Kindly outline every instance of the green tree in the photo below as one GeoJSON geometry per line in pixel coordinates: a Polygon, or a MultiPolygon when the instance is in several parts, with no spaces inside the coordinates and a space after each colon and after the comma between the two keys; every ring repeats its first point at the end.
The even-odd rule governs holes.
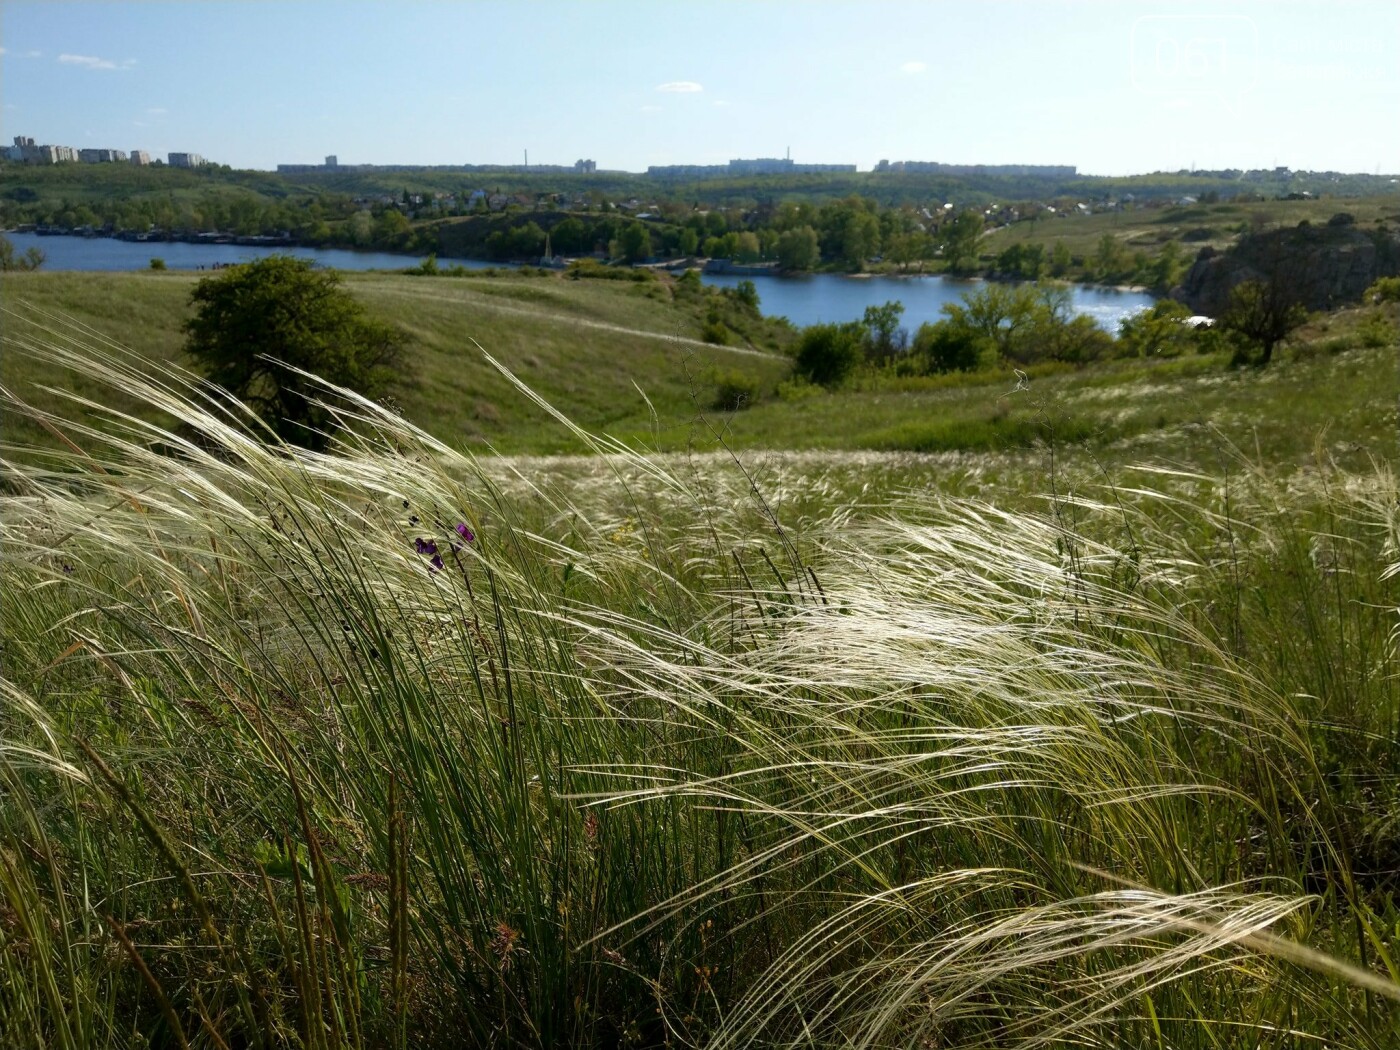
{"type": "Polygon", "coordinates": [[[566,255],[578,254],[587,250],[592,245],[586,228],[581,220],[571,216],[556,224],[550,232],[551,246],[555,252],[566,255]]]}
{"type": "Polygon", "coordinates": [[[812,270],[818,263],[820,258],[817,233],[809,224],[785,230],[779,237],[777,249],[779,264],[783,270],[798,272],[812,270]]]}
{"type": "Polygon", "coordinates": [[[1061,278],[1067,274],[1072,264],[1071,254],[1067,246],[1061,241],[1056,241],[1051,251],[1049,271],[1052,277],[1061,278]]]}
{"type": "Polygon", "coordinates": [[[1020,262],[1019,275],[1023,280],[1038,281],[1044,275],[1046,264],[1044,245],[1038,243],[1025,245],[1020,262]]]}
{"type": "Polygon", "coordinates": [[[361,210],[355,212],[349,221],[347,230],[348,236],[352,244],[359,247],[364,247],[370,244],[374,235],[374,225],[373,220],[367,211],[361,210]]]}
{"type": "Polygon", "coordinates": [[[388,247],[396,247],[405,234],[410,230],[410,222],[404,214],[395,208],[389,208],[384,211],[374,223],[373,238],[376,243],[388,247]]]}
{"type": "Polygon", "coordinates": [[[651,255],[650,235],[645,225],[639,221],[634,221],[622,229],[618,237],[620,258],[630,263],[642,262],[651,255]]]}
{"type": "Polygon", "coordinates": [[[751,232],[746,231],[731,235],[735,238],[735,249],[733,257],[742,263],[753,263],[758,261],[761,257],[760,243],[757,235],[751,232]]]}
{"type": "Polygon", "coordinates": [[[866,331],[864,349],[867,357],[873,360],[885,360],[904,350],[907,345],[907,333],[900,326],[900,319],[905,309],[900,301],[889,301],[879,306],[870,306],[865,309],[862,324],[866,331]]]}
{"type": "Polygon", "coordinates": [[[1156,257],[1149,266],[1149,281],[1152,291],[1158,294],[1165,294],[1175,287],[1181,277],[1184,266],[1179,245],[1175,240],[1169,240],[1164,244],[1156,257]]]}
{"type": "Polygon", "coordinates": [[[699,244],[698,232],[688,225],[680,231],[677,244],[679,254],[683,256],[693,256],[697,251],[699,244]]]}
{"type": "Polygon", "coordinates": [[[849,269],[860,270],[868,259],[880,250],[880,229],[877,217],[866,211],[853,211],[846,216],[842,229],[840,245],[840,256],[849,269]]]}
{"type": "Polygon", "coordinates": [[[862,356],[863,325],[856,323],[820,324],[807,327],[803,332],[798,346],[795,364],[797,371],[815,383],[828,387],[837,387],[859,366],[862,356]]]}
{"type": "Polygon", "coordinates": [[[1113,280],[1124,276],[1130,265],[1126,250],[1120,241],[1107,231],[1099,240],[1094,259],[1095,265],[1095,274],[1098,280],[1103,281],[1113,280]]]}
{"type": "Polygon", "coordinates": [[[297,369],[368,397],[378,397],[402,379],[405,336],[394,327],[368,318],[362,306],[341,288],[338,272],[316,270],[309,261],[283,256],[270,256],[201,280],[190,295],[195,315],[185,323],[186,351],[210,380],[242,400],[284,441],[313,448],[323,447],[333,416],[313,399],[325,400],[327,393],[297,369]]]}
{"type": "Polygon", "coordinates": [[[1258,351],[1257,364],[1267,366],[1277,345],[1306,320],[1307,312],[1296,293],[1285,281],[1277,279],[1244,281],[1232,289],[1227,309],[1218,321],[1224,331],[1234,333],[1258,351]]]}
{"type": "Polygon", "coordinates": [[[46,257],[43,251],[36,247],[31,246],[22,254],[17,253],[12,241],[0,234],[0,271],[29,271],[36,270],[45,263],[46,257]]]}
{"type": "Polygon", "coordinates": [[[1149,309],[1126,318],[1120,323],[1118,339],[1120,355],[1137,357],[1176,356],[1196,348],[1198,341],[1196,331],[1183,322],[1191,315],[1190,309],[1183,304],[1171,299],[1160,299],[1149,309]]]}
{"type": "Polygon", "coordinates": [[[983,216],[975,210],[965,210],[957,215],[943,230],[943,257],[948,269],[955,273],[966,272],[976,260],[978,242],[983,228],[983,216]]]}
{"type": "Polygon", "coordinates": [[[926,323],[919,327],[913,339],[912,356],[921,364],[924,371],[942,373],[957,371],[974,372],[990,357],[995,357],[995,348],[986,338],[971,330],[954,326],[946,322],[926,323]]]}

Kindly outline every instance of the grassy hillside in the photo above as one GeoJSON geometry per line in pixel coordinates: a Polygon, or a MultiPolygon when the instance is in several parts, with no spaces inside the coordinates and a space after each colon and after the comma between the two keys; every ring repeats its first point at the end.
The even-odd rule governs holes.
{"type": "MultiPolygon", "coordinates": [[[[642,436],[658,427],[684,434],[687,421],[713,398],[715,371],[738,372],[765,389],[774,389],[788,366],[776,350],[789,336],[779,324],[753,323],[757,347],[718,348],[698,342],[705,304],[673,303],[667,287],[659,283],[510,277],[420,278],[379,274],[349,274],[345,285],[377,315],[402,325],[412,338],[412,375],[397,396],[405,416],[458,448],[491,445],[515,452],[565,450],[577,445],[484,360],[479,345],[552,402],[567,408],[583,426],[642,436]]],[[[28,361],[19,344],[38,335],[40,325],[76,323],[155,360],[179,361],[193,275],[173,273],[84,274],[8,273],[1,300],[9,313],[1,335],[0,380],[39,405],[53,407],[56,399],[34,387],[57,377],[28,361]]],[[[7,426],[8,440],[39,439],[42,435],[24,422],[7,426]]],[[[79,392],[95,395],[98,390],[82,375],[69,375],[61,381],[79,392]]]]}
{"type": "Polygon", "coordinates": [[[1074,257],[1091,260],[1104,233],[1115,237],[1131,252],[1142,250],[1152,255],[1169,240],[1180,241],[1188,259],[1201,247],[1227,248],[1243,232],[1257,226],[1290,226],[1305,221],[1320,225],[1339,212],[1351,213],[1360,227],[1373,227],[1379,222],[1400,223],[1400,193],[1359,198],[1332,198],[1316,200],[1235,201],[1083,215],[1067,214],[1054,218],[1020,222],[989,232],[981,241],[980,252],[993,256],[1014,243],[1043,243],[1048,247],[1062,241],[1074,257]]]}
{"type": "MultiPolygon", "coordinates": [[[[1271,370],[1232,370],[1221,357],[1111,362],[1084,369],[1050,366],[1019,375],[1011,372],[899,379],[883,375],[834,393],[785,381],[789,366],[780,349],[793,337],[778,324],[753,323],[751,343],[723,349],[696,342],[707,305],[673,300],[672,284],[540,277],[417,278],[382,274],[350,274],[346,285],[377,314],[405,326],[412,338],[412,379],[396,397],[406,417],[453,447],[523,453],[577,450],[577,442],[482,358],[483,349],[581,425],[643,447],[677,450],[712,442],[711,430],[694,422],[702,409],[734,448],[900,451],[1012,451],[1045,442],[1083,447],[1104,459],[1123,462],[1146,456],[1193,459],[1224,443],[1262,450],[1272,462],[1302,463],[1314,455],[1318,439],[1349,463],[1392,451],[1400,386],[1391,348],[1362,346],[1354,333],[1363,311],[1345,311],[1315,320],[1271,370]],[[751,407],[736,413],[712,412],[716,373],[735,373],[753,383],[759,397],[751,407]]],[[[58,403],[34,386],[56,377],[18,352],[42,314],[61,315],[156,360],[178,360],[192,276],[177,274],[41,274],[8,274],[2,301],[14,312],[4,325],[0,380],[44,406],[58,403]]],[[[51,440],[21,420],[6,427],[9,440],[51,440]]],[[[96,396],[97,388],[82,375],[65,377],[73,389],[96,396]]]]}

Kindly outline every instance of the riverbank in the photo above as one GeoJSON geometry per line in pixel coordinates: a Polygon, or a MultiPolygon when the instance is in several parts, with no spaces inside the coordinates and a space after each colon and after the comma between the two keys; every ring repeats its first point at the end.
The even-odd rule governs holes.
{"type": "MultiPolygon", "coordinates": [[[[768,277],[759,284],[760,309],[766,317],[786,317],[794,326],[861,320],[866,308],[897,299],[904,305],[903,324],[913,332],[920,324],[940,320],[944,305],[958,302],[983,279],[939,274],[863,275],[813,273],[768,277]]],[[[169,270],[197,270],[231,262],[241,262],[280,252],[311,259],[322,265],[349,271],[401,271],[420,261],[417,256],[332,249],[288,248],[282,249],[178,243],[124,242],[109,238],[39,237],[27,233],[10,237],[19,252],[33,246],[47,253],[46,270],[147,270],[153,257],[161,258],[169,270]]],[[[1090,316],[1107,331],[1115,332],[1122,319],[1150,306],[1154,299],[1144,292],[1073,285],[1071,291],[1074,312],[1090,316]]],[[[701,281],[709,287],[736,288],[742,282],[755,280],[752,275],[701,273],[701,281]]],[[[459,265],[467,270],[485,270],[512,265],[471,259],[438,259],[443,267],[459,265]]]]}

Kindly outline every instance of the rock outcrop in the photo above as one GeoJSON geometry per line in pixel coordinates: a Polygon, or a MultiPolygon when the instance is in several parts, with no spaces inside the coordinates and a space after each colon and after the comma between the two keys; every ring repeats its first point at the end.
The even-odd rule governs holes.
{"type": "Polygon", "coordinates": [[[1188,305],[1195,313],[1218,317],[1225,310],[1232,288],[1246,280],[1283,280],[1291,286],[1293,295],[1310,310],[1328,309],[1359,301],[1367,287],[1380,277],[1400,274],[1400,235],[1382,228],[1361,229],[1351,225],[1302,226],[1247,235],[1234,247],[1222,253],[1209,248],[1203,249],[1179,286],[1172,290],[1171,297],[1188,305]]]}

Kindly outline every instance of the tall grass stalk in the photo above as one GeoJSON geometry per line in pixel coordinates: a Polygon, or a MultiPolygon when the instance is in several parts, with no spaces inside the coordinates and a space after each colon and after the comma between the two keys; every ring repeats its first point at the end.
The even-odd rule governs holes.
{"type": "MultiPolygon", "coordinates": [[[[0,697],[0,1031],[19,1046],[821,1045],[892,1046],[1392,1047],[1400,1037],[1395,788],[1380,778],[1394,760],[1394,481],[1388,473],[1277,479],[1260,467],[1226,505],[1212,476],[1160,469],[1138,488],[1011,509],[919,492],[873,502],[856,479],[794,509],[726,460],[644,457],[600,438],[572,477],[547,481],[547,463],[468,458],[377,406],[338,392],[343,429],[324,455],[273,445],[246,408],[175,369],[156,371],[95,335],[51,318],[19,350],[83,373],[164,414],[164,427],[83,399],[47,416],[5,391],[5,408],[62,435],[61,450],[3,449],[4,687],[0,697]]],[[[798,472],[784,481],[796,491],[831,479],[798,472]]]]}

